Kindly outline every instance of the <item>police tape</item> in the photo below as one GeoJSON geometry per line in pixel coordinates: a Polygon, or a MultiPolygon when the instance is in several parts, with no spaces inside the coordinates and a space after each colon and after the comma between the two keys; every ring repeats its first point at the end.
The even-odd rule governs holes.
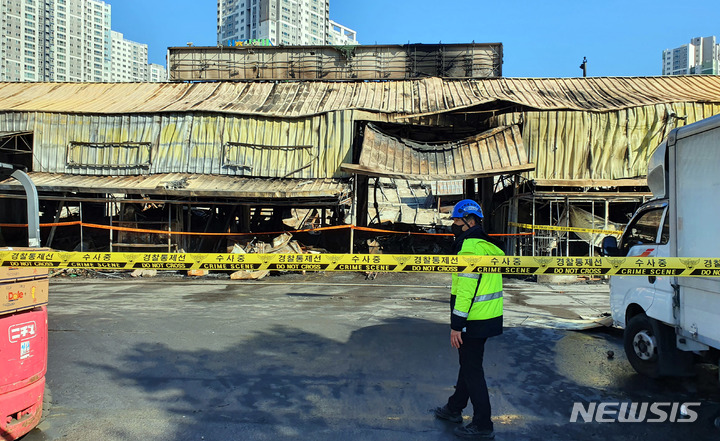
{"type": "Polygon", "coordinates": [[[622,231],[611,230],[597,229],[581,228],[571,227],[553,226],[547,225],[536,225],[519,223],[509,222],[507,225],[521,228],[533,230],[547,230],[552,231],[575,232],[598,234],[618,235],[622,235],[622,231]]]}
{"type": "Polygon", "coordinates": [[[94,253],[52,251],[44,252],[22,251],[0,251],[0,267],[15,267],[78,268],[101,270],[120,270],[153,269],[159,270],[272,271],[348,271],[381,272],[490,273],[525,275],[552,274],[575,275],[682,276],[720,277],[720,258],[589,257],[562,257],[418,255],[344,254],[210,254],[188,253],[94,253]]]}

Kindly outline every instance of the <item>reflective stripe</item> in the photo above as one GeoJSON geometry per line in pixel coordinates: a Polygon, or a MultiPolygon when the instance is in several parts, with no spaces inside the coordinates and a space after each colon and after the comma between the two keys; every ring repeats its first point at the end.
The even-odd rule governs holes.
{"type": "Polygon", "coordinates": [[[453,312],[453,314],[458,316],[460,317],[467,318],[469,314],[470,313],[460,311],[456,309],[454,309],[453,312]]]}
{"type": "Polygon", "coordinates": [[[461,277],[469,278],[478,280],[479,278],[480,280],[480,274],[468,273],[459,273],[458,276],[461,277]]]}
{"type": "Polygon", "coordinates": [[[499,291],[501,292],[491,293],[492,294],[479,295],[475,297],[474,302],[481,302],[494,300],[499,299],[503,297],[503,291],[499,291]]]}

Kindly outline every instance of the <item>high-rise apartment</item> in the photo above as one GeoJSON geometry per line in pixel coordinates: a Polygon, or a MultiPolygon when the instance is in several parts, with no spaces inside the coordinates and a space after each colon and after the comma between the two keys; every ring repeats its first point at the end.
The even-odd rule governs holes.
{"type": "Polygon", "coordinates": [[[663,60],[662,75],[714,74],[720,74],[719,63],[720,65],[720,48],[714,35],[710,37],[697,37],[692,39],[690,44],[684,45],[676,48],[663,51],[663,60]]]}
{"type": "MultiPolygon", "coordinates": [[[[219,45],[233,45],[237,42],[260,39],[267,39],[274,45],[315,45],[336,44],[331,33],[331,28],[329,16],[329,0],[218,0],[217,36],[219,45]]],[[[352,36],[355,40],[345,39],[345,44],[357,44],[356,35],[354,31],[336,24],[349,32],[346,36],[352,36]]]]}
{"type": "Polygon", "coordinates": [[[167,82],[167,71],[165,67],[161,65],[157,64],[152,64],[152,63],[148,65],[148,71],[147,82],[167,82]]]}
{"type": "Polygon", "coordinates": [[[0,0],[0,11],[2,26],[0,33],[0,81],[43,81],[76,82],[148,81],[148,46],[125,39],[122,34],[111,30],[111,6],[101,0],[0,0]]]}
{"type": "Polygon", "coordinates": [[[2,49],[0,56],[0,80],[8,81],[110,81],[110,5],[98,0],[3,0],[0,4],[0,13],[2,17],[2,30],[0,34],[0,42],[2,49]]]}
{"type": "Polygon", "coordinates": [[[41,25],[49,12],[43,3],[32,0],[3,0],[0,4],[0,15],[2,22],[2,30],[0,34],[0,78],[4,81],[35,81],[44,77],[45,65],[44,51],[46,34],[45,29],[41,25]]]}
{"type": "Polygon", "coordinates": [[[125,39],[122,33],[111,31],[112,41],[111,53],[112,55],[112,65],[110,81],[115,82],[142,82],[147,81],[148,73],[148,45],[139,43],[125,39]]]}

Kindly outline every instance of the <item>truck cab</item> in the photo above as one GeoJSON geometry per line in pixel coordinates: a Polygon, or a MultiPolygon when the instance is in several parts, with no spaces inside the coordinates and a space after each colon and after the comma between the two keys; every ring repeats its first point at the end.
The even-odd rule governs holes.
{"type": "MultiPolygon", "coordinates": [[[[665,258],[676,257],[701,260],[712,267],[716,262],[720,271],[720,258],[713,259],[720,249],[720,233],[714,225],[720,217],[720,206],[717,202],[717,196],[720,192],[720,115],[673,130],[651,157],[648,168],[648,184],[654,197],[638,209],[632,217],[619,241],[609,237],[604,240],[603,253],[609,256],[665,258]]],[[[720,347],[720,280],[716,277],[680,277],[664,274],[660,266],[655,276],[612,276],[610,283],[610,301],[613,320],[616,325],[624,328],[624,346],[628,359],[637,372],[652,377],[683,375],[692,374],[693,353],[720,347]]]]}

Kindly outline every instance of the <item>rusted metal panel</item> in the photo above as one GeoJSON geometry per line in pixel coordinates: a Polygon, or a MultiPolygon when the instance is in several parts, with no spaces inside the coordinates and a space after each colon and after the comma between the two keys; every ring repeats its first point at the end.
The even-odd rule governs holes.
{"type": "Polygon", "coordinates": [[[648,161],[659,144],[673,129],[720,113],[720,104],[702,103],[672,103],[623,109],[614,112],[534,111],[502,115],[494,118],[492,123],[502,125],[523,121],[523,140],[527,149],[529,158],[536,166],[535,170],[524,175],[529,179],[544,181],[572,180],[579,182],[589,182],[601,180],[619,180],[646,176],[648,161]]]}
{"type": "Polygon", "coordinates": [[[34,159],[33,170],[54,173],[64,173],[88,175],[123,176],[169,173],[182,173],[287,178],[313,178],[317,179],[347,176],[340,170],[340,163],[349,160],[352,142],[354,120],[352,110],[296,119],[280,119],[219,114],[176,113],[151,115],[89,115],[42,113],[0,113],[0,131],[26,130],[34,133],[34,159]]]}
{"type": "Polygon", "coordinates": [[[273,47],[261,46],[221,47],[172,47],[167,50],[170,81],[305,80],[398,80],[428,77],[459,78],[502,77],[503,48],[501,43],[472,44],[435,44],[375,45],[347,47],[321,46],[295,46],[273,47]]]}
{"type": "Polygon", "coordinates": [[[421,143],[405,139],[396,138],[383,133],[371,124],[367,124],[364,134],[363,147],[358,164],[342,164],[343,170],[364,175],[428,181],[437,180],[453,180],[486,177],[532,170],[534,166],[528,162],[521,135],[517,126],[501,127],[458,141],[443,143],[421,143]]]}
{"type": "Polygon", "coordinates": [[[523,79],[509,78],[458,80],[445,80],[438,78],[398,81],[328,82],[283,82],[143,83],[0,83],[0,111],[105,115],[167,114],[189,112],[200,112],[283,118],[298,118],[345,110],[360,110],[402,118],[416,117],[466,109],[471,107],[494,102],[511,103],[535,110],[574,110],[594,112],[606,112],[638,107],[679,102],[720,103],[720,76],[692,76],[549,79],[523,79]]]}
{"type": "MultiPolygon", "coordinates": [[[[281,199],[312,198],[320,199],[337,198],[350,192],[350,186],[346,181],[334,179],[277,179],[247,178],[228,176],[216,176],[181,173],[170,173],[141,176],[83,176],[53,173],[32,172],[30,176],[39,191],[66,192],[85,192],[160,195],[167,195],[185,197],[203,197],[281,199]]],[[[9,179],[0,183],[0,191],[16,190],[20,188],[16,181],[9,179]]]]}

